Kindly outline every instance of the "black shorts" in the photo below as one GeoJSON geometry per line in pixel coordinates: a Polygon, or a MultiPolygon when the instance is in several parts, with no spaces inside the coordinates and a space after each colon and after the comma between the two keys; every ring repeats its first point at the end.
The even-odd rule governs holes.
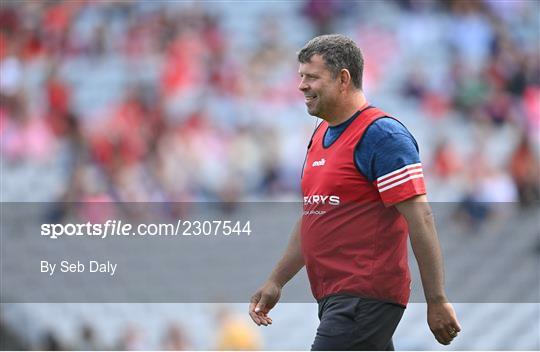
{"type": "Polygon", "coordinates": [[[325,297],[319,301],[319,317],[320,323],[311,350],[394,350],[392,336],[404,312],[404,307],[400,305],[348,295],[340,295],[325,297]]]}

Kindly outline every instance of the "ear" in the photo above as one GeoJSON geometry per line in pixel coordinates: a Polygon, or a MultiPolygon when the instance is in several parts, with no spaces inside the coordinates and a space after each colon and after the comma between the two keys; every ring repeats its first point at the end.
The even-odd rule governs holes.
{"type": "Polygon", "coordinates": [[[351,83],[351,77],[350,72],[346,69],[342,69],[339,74],[340,86],[340,91],[346,91],[349,87],[351,83]]]}

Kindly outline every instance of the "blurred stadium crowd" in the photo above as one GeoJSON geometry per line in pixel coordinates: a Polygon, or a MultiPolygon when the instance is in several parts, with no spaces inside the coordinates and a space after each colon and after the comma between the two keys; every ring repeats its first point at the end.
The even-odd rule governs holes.
{"type": "Polygon", "coordinates": [[[201,305],[153,304],[29,304],[28,307],[13,309],[14,305],[8,307],[8,313],[18,310],[18,320],[25,321],[25,336],[14,334],[13,329],[0,326],[0,346],[2,350],[30,350],[34,349],[51,351],[66,350],[84,350],[88,351],[111,350],[129,351],[148,350],[259,350],[264,347],[260,333],[240,314],[238,304],[228,306],[216,304],[201,310],[201,305]],[[49,326],[36,334],[34,320],[46,319],[49,326]],[[51,320],[50,314],[55,312],[63,315],[51,320]],[[108,310],[108,320],[100,315],[108,310]]]}
{"type": "Polygon", "coordinates": [[[316,34],[341,32],[358,41],[366,60],[364,85],[369,100],[402,120],[418,139],[432,201],[461,202],[471,216],[481,216],[473,202],[519,202],[526,207],[539,201],[540,96],[539,1],[461,0],[437,1],[407,0],[371,1],[218,2],[202,1],[1,1],[0,12],[0,143],[3,201],[114,201],[129,202],[228,201],[278,198],[299,199],[299,179],[305,148],[316,121],[307,115],[298,86],[296,51],[316,34]]]}
{"type": "MultiPolygon", "coordinates": [[[[122,1],[3,1],[0,16],[1,93],[0,102],[2,161],[8,187],[3,187],[3,200],[144,201],[231,200],[298,192],[298,180],[306,142],[315,122],[306,113],[297,86],[295,51],[306,41],[320,32],[344,32],[358,41],[366,56],[365,84],[369,99],[406,122],[418,138],[424,163],[429,166],[428,182],[440,181],[464,196],[474,188],[474,197],[484,201],[506,201],[538,199],[538,169],[540,69],[538,43],[538,3],[533,1],[409,1],[380,2],[311,1],[274,3],[164,2],[122,1]],[[20,164],[59,166],[61,172],[46,195],[21,183],[24,179],[8,176],[20,164]],[[444,128],[449,124],[458,126],[449,133],[444,128]],[[493,138],[498,146],[491,150],[489,143],[493,138]]],[[[443,196],[436,201],[456,201],[443,196]]]]}

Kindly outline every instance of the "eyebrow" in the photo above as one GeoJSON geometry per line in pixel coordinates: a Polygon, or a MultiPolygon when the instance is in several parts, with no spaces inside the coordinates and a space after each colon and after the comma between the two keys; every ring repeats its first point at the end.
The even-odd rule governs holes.
{"type": "Polygon", "coordinates": [[[300,76],[304,75],[304,76],[316,78],[320,76],[319,75],[314,73],[303,73],[299,71],[298,73],[300,76]]]}

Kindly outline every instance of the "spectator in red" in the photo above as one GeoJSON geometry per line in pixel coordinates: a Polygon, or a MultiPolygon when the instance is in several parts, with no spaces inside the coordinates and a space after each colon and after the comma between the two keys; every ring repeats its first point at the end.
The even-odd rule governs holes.
{"type": "Polygon", "coordinates": [[[438,145],[435,150],[433,157],[433,168],[434,174],[442,179],[446,179],[458,173],[462,170],[462,163],[458,155],[451,144],[446,141],[441,141],[438,145]]]}
{"type": "Polygon", "coordinates": [[[526,135],[524,134],[519,145],[512,155],[510,163],[510,172],[518,190],[519,199],[522,206],[527,207],[540,200],[540,187],[539,183],[540,177],[540,168],[538,159],[533,150],[526,135]]]}

